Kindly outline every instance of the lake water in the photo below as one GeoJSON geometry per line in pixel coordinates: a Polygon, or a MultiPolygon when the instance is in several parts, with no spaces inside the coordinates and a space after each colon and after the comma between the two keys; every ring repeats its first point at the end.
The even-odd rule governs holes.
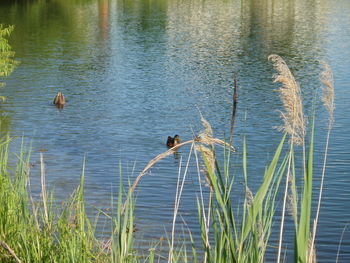
{"type": "MultiPolygon", "coordinates": [[[[233,76],[238,76],[239,99],[234,141],[237,151],[233,159],[237,167],[241,153],[243,136],[247,136],[248,152],[248,181],[253,192],[258,188],[265,167],[282,135],[273,127],[281,125],[278,110],[282,107],[272,82],[273,67],[267,59],[268,55],[275,53],[280,55],[288,62],[302,89],[306,114],[311,115],[315,90],[319,90],[320,60],[328,61],[334,72],[336,95],[335,123],[331,138],[331,144],[316,246],[319,262],[335,262],[340,240],[345,229],[339,252],[339,262],[350,262],[350,230],[347,225],[350,220],[350,87],[350,2],[346,0],[302,1],[268,0],[264,1],[214,0],[153,1],[139,0],[78,0],[26,1],[0,0],[0,23],[16,25],[10,41],[21,64],[6,81],[7,85],[0,92],[8,98],[0,107],[1,115],[8,118],[1,130],[9,130],[15,138],[13,148],[18,151],[22,136],[32,144],[32,162],[37,164],[32,170],[32,188],[36,194],[39,190],[39,149],[48,149],[44,154],[48,184],[59,200],[65,200],[78,184],[84,157],[86,157],[86,201],[91,215],[97,209],[107,209],[110,205],[111,194],[116,191],[119,180],[119,167],[121,162],[124,177],[134,179],[147,163],[156,155],[167,150],[165,142],[168,135],[179,134],[183,140],[191,139],[201,128],[198,108],[211,124],[216,137],[223,139],[228,137],[231,114],[233,76]],[[61,111],[51,104],[57,91],[63,91],[68,102],[61,111]]],[[[161,161],[139,182],[136,213],[137,237],[148,243],[165,235],[171,224],[178,169],[181,157],[186,158],[189,149],[183,147],[177,157],[171,156],[161,161]]],[[[193,230],[195,237],[199,241],[195,200],[198,185],[196,174],[189,173],[180,209],[183,217],[193,230]]],[[[316,103],[317,119],[315,170],[317,175],[315,189],[318,185],[327,124],[327,113],[318,99],[316,103]]],[[[241,192],[243,179],[238,167],[235,171],[235,191],[241,192]]],[[[289,248],[293,248],[292,226],[288,217],[287,238],[289,248]]],[[[270,250],[266,261],[273,261],[276,257],[276,250],[270,250]]],[[[277,233],[272,233],[271,244],[276,244],[277,233]]],[[[107,232],[103,222],[99,226],[100,233],[107,232]]]]}

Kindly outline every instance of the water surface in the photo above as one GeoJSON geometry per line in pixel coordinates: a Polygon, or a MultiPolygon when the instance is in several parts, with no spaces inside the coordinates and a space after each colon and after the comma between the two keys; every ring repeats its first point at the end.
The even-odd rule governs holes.
{"type": "MultiPolygon", "coordinates": [[[[7,86],[0,91],[8,98],[1,106],[1,114],[8,116],[8,125],[2,128],[18,138],[12,147],[18,150],[22,136],[32,143],[32,162],[39,162],[39,149],[48,149],[44,154],[48,184],[59,200],[65,200],[78,184],[84,157],[86,157],[86,200],[91,212],[110,207],[110,197],[118,185],[119,167],[121,162],[124,177],[135,178],[151,158],[166,150],[165,141],[168,135],[180,134],[183,140],[191,139],[201,128],[198,108],[211,124],[215,135],[222,139],[228,137],[231,107],[233,77],[237,74],[239,87],[239,100],[234,142],[238,150],[235,156],[236,191],[240,193],[243,179],[240,172],[239,163],[243,135],[247,136],[249,165],[249,185],[254,192],[258,187],[265,167],[282,135],[272,127],[282,125],[277,110],[282,107],[272,82],[273,67],[267,60],[268,55],[275,53],[283,56],[290,66],[302,88],[306,113],[310,115],[315,92],[320,88],[319,75],[321,71],[319,60],[326,60],[333,69],[336,86],[335,126],[332,135],[325,189],[317,241],[318,262],[334,262],[342,232],[349,221],[350,182],[349,178],[350,158],[349,91],[350,45],[350,3],[345,0],[335,1],[213,1],[183,1],[54,0],[50,1],[0,1],[0,23],[16,25],[10,41],[21,64],[7,80],[7,86]],[[50,104],[59,89],[65,94],[68,103],[61,111],[50,104]]],[[[188,148],[183,148],[177,157],[172,156],[161,161],[140,182],[136,212],[139,237],[159,239],[170,226],[180,157],[187,158],[188,148]]],[[[181,213],[199,241],[195,203],[195,193],[198,189],[197,177],[190,172],[181,204],[181,213]]],[[[320,102],[317,102],[316,163],[321,163],[326,132],[327,114],[320,102]]],[[[338,262],[350,262],[350,232],[345,230],[338,262]]],[[[38,193],[39,166],[32,168],[32,189],[38,193]]],[[[292,248],[292,224],[287,227],[287,240],[292,248]]],[[[273,261],[276,252],[271,250],[267,258],[273,261]]],[[[270,240],[274,243],[277,236],[274,232],[270,240]]],[[[101,223],[100,230],[108,232],[101,223]]]]}

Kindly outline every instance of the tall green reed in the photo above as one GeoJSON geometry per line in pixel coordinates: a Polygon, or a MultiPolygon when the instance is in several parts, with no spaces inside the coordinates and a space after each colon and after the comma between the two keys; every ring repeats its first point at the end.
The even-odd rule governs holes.
{"type": "Polygon", "coordinates": [[[12,174],[11,168],[8,164],[8,154],[9,140],[4,138],[0,146],[1,166],[0,183],[0,197],[1,202],[0,211],[0,241],[8,247],[6,250],[3,245],[3,250],[0,254],[0,262],[12,262],[14,258],[18,262],[90,262],[97,259],[97,251],[101,250],[94,235],[95,229],[91,226],[90,221],[86,215],[83,196],[84,186],[84,168],[82,173],[80,185],[70,198],[67,204],[63,207],[56,207],[52,193],[48,193],[45,186],[43,161],[42,160],[41,179],[42,185],[41,196],[41,200],[35,201],[30,192],[29,163],[29,156],[23,146],[18,156],[18,162],[12,174]]]}

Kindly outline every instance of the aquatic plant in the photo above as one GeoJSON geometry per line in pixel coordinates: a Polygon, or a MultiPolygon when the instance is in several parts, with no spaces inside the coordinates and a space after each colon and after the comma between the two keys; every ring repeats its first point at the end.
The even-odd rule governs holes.
{"type": "MultiPolygon", "coordinates": [[[[321,76],[321,80],[324,86],[323,91],[323,95],[322,100],[329,114],[328,119],[328,125],[326,143],[323,163],[319,195],[317,205],[316,215],[313,224],[312,238],[310,242],[310,251],[313,252],[314,250],[314,246],[319,215],[323,191],[325,173],[326,167],[328,150],[329,146],[330,133],[332,129],[334,120],[335,97],[334,92],[334,83],[333,74],[330,67],[326,62],[322,62],[324,70],[321,76]]],[[[309,262],[313,262],[312,254],[310,252],[309,262]]]]}
{"type": "Polygon", "coordinates": [[[280,231],[277,262],[280,262],[283,234],[283,230],[287,198],[289,191],[289,183],[291,188],[289,198],[290,205],[295,227],[295,245],[294,252],[295,262],[316,262],[316,254],[314,249],[314,245],[322,194],[326,163],[328,149],[329,137],[333,122],[334,98],[334,89],[332,73],[329,66],[323,63],[325,69],[322,75],[322,82],[325,86],[324,91],[323,101],[329,113],[328,131],[325,149],[326,148],[321,179],[321,186],[319,194],[316,216],[314,220],[313,230],[310,232],[314,171],[313,173],[314,141],[314,127],[315,117],[313,115],[310,130],[310,138],[308,144],[308,153],[306,157],[305,135],[306,131],[300,88],[293,76],[284,60],[277,55],[272,55],[268,57],[273,63],[278,73],[275,77],[275,82],[279,82],[283,84],[278,91],[284,106],[285,112],[281,114],[284,124],[281,129],[289,135],[290,141],[288,159],[288,165],[286,173],[286,177],[280,231]],[[301,201],[298,201],[299,197],[296,186],[297,174],[296,170],[294,145],[302,145],[302,194],[300,195],[301,201]]]}
{"type": "MultiPolygon", "coordinates": [[[[283,234],[284,223],[288,191],[288,185],[291,181],[294,189],[293,193],[290,198],[291,202],[292,213],[295,223],[297,223],[297,198],[295,190],[295,175],[292,171],[294,149],[294,145],[303,145],[303,160],[305,160],[305,125],[300,88],[289,68],[283,59],[277,55],[271,55],[267,58],[274,63],[273,64],[278,72],[275,76],[275,82],[279,82],[283,85],[278,90],[282,102],[284,107],[284,112],[281,111],[281,117],[284,123],[285,124],[279,128],[289,135],[290,148],[288,156],[288,164],[286,176],[281,221],[279,241],[277,262],[280,262],[283,234]]],[[[305,161],[304,163],[304,172],[305,170],[305,161]]],[[[309,233],[308,229],[304,230],[309,233]]]]}

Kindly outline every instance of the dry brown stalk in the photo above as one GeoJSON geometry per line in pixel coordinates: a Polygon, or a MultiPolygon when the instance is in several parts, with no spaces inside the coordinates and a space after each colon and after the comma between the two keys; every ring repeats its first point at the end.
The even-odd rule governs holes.
{"type": "Polygon", "coordinates": [[[22,262],[11,248],[6,242],[2,241],[0,241],[0,245],[11,254],[11,256],[15,259],[17,263],[21,263],[22,262]]]}
{"type": "MultiPolygon", "coordinates": [[[[320,210],[320,207],[322,198],[324,181],[329,143],[330,133],[333,126],[334,118],[334,110],[335,106],[334,102],[335,98],[334,91],[334,82],[333,75],[331,69],[327,63],[321,62],[324,68],[324,70],[321,75],[321,80],[324,85],[323,92],[323,96],[322,100],[329,114],[328,125],[328,129],[324,157],[324,161],[323,163],[321,179],[319,195],[316,214],[314,222],[311,243],[311,251],[315,254],[314,250],[314,246],[317,227],[320,210]]],[[[310,253],[309,262],[313,260],[310,253]]]]}
{"type": "Polygon", "coordinates": [[[132,193],[142,176],[153,166],[162,159],[172,154],[181,147],[187,144],[192,143],[195,141],[193,140],[188,140],[190,141],[186,141],[175,146],[165,152],[162,153],[158,155],[150,161],[148,163],[144,169],[143,169],[135,180],[133,184],[130,189],[131,194],[132,193]]]}
{"type": "Polygon", "coordinates": [[[44,212],[45,220],[48,227],[49,225],[48,211],[47,204],[47,194],[46,189],[45,174],[45,170],[43,157],[43,153],[40,153],[41,175],[41,186],[42,190],[41,193],[43,202],[44,212]]]}
{"type": "Polygon", "coordinates": [[[334,82],[332,70],[328,64],[322,61],[321,64],[323,65],[324,69],[324,70],[321,75],[321,80],[324,85],[323,91],[323,95],[322,100],[329,114],[329,122],[331,126],[332,126],[334,119],[334,111],[335,107],[334,102],[335,97],[334,92],[334,82]]]}

